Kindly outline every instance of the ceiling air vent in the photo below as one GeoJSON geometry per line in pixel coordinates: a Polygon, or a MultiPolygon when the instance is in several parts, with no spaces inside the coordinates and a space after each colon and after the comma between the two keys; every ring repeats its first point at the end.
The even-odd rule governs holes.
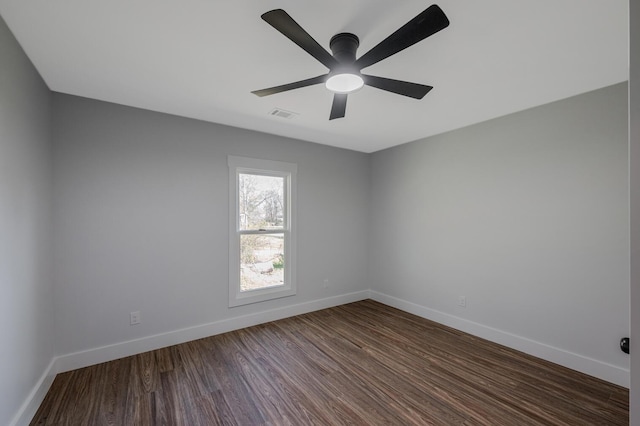
{"type": "Polygon", "coordinates": [[[286,119],[291,119],[300,114],[293,112],[285,110],[278,108],[274,108],[273,110],[269,112],[270,115],[286,119]]]}

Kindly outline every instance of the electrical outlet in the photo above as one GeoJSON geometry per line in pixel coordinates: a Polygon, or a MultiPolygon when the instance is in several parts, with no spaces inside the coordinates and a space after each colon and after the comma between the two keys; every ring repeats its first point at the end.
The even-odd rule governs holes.
{"type": "Polygon", "coordinates": [[[458,299],[458,305],[461,307],[466,307],[466,296],[459,296],[458,299]]]}
{"type": "Polygon", "coordinates": [[[325,278],[323,282],[323,288],[328,288],[329,286],[329,279],[325,278]]]}
{"type": "Polygon", "coordinates": [[[134,325],[142,323],[141,322],[141,315],[140,311],[130,312],[130,325],[134,325]]]}

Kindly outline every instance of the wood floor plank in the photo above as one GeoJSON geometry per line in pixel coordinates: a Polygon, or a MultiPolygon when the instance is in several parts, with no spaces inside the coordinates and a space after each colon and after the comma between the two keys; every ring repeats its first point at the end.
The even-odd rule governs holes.
{"type": "Polygon", "coordinates": [[[125,360],[116,360],[104,365],[105,371],[105,377],[100,403],[100,411],[107,425],[120,425],[125,423],[126,417],[126,404],[122,404],[119,396],[128,394],[128,380],[130,376],[130,372],[131,364],[125,360]]]}
{"type": "Polygon", "coordinates": [[[311,358],[307,358],[305,354],[294,349],[291,341],[283,340],[284,334],[277,332],[274,326],[260,334],[261,350],[262,355],[259,359],[260,367],[269,374],[271,381],[278,386],[285,399],[291,402],[293,408],[298,414],[297,418],[305,424],[328,424],[332,416],[326,417],[326,411],[341,418],[357,420],[358,416],[353,416],[353,411],[335,397],[336,391],[326,379],[326,373],[323,369],[318,370],[311,358]]]}
{"type": "Polygon", "coordinates": [[[372,301],[367,300],[311,313],[165,348],[57,375],[31,425],[341,425],[345,424],[462,425],[627,425],[629,420],[628,390],[372,301]]]}
{"type": "Polygon", "coordinates": [[[162,373],[173,370],[175,368],[174,363],[174,353],[171,346],[166,348],[159,349],[153,352],[155,357],[155,361],[159,372],[162,373]]]}

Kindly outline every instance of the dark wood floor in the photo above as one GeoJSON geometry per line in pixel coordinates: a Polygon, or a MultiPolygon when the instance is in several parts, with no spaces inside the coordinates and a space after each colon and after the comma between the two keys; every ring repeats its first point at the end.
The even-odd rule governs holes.
{"type": "Polygon", "coordinates": [[[58,375],[33,421],[33,425],[202,425],[228,424],[249,425],[338,425],[342,424],[441,425],[628,425],[628,390],[477,338],[372,301],[363,301],[223,334],[65,373],[58,375]]]}

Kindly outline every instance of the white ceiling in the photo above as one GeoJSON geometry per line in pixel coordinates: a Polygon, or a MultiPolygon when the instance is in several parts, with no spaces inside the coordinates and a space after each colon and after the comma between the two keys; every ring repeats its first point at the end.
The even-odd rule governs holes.
{"type": "Polygon", "coordinates": [[[628,80],[628,0],[465,0],[441,0],[437,3],[452,22],[448,28],[405,50],[366,69],[365,73],[430,85],[435,88],[420,101],[367,87],[349,96],[345,119],[328,120],[333,95],[320,85],[261,98],[249,93],[255,90],[309,78],[326,72],[326,68],[260,18],[261,13],[282,7],[326,49],[333,34],[351,31],[361,39],[358,57],[433,3],[429,1],[351,0],[326,0],[321,2],[281,1],[165,0],[0,0],[0,13],[51,90],[91,98],[367,152],[371,152],[628,80]],[[298,113],[292,120],[268,115],[274,107],[298,113]]]}

